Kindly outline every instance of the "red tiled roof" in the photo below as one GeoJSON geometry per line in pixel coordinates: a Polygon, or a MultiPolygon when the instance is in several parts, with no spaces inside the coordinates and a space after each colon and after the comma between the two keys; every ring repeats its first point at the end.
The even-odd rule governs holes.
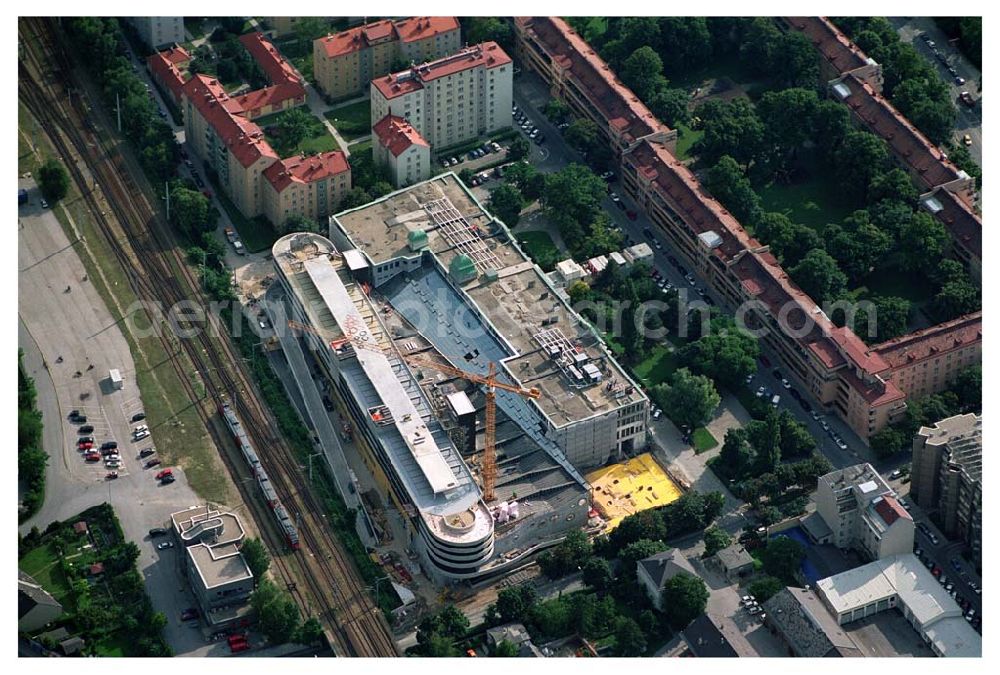
{"type": "Polygon", "coordinates": [[[330,151],[317,155],[308,157],[301,155],[288,158],[274,163],[263,172],[277,192],[281,192],[290,185],[294,183],[305,184],[334,176],[346,172],[350,172],[350,168],[344,153],[340,151],[330,151]]]}
{"type": "Polygon", "coordinates": [[[460,29],[457,17],[416,17],[398,21],[384,20],[346,30],[339,33],[318,38],[322,42],[325,54],[329,58],[340,57],[369,47],[371,43],[383,41],[390,38],[410,42],[430,38],[443,33],[460,29]]]}
{"type": "Polygon", "coordinates": [[[269,40],[260,31],[242,35],[238,38],[245,48],[260,66],[271,83],[277,85],[285,83],[298,86],[304,92],[301,81],[291,64],[287,62],[269,40]]]}
{"type": "Polygon", "coordinates": [[[892,526],[898,519],[908,520],[912,520],[910,515],[898,502],[892,495],[884,495],[875,505],[874,509],[887,525],[892,526]]]}
{"type": "Polygon", "coordinates": [[[853,369],[844,369],[837,374],[855,391],[863,398],[870,407],[880,407],[906,398],[906,394],[891,380],[875,380],[865,381],[858,377],[853,369]]]}
{"type": "Polygon", "coordinates": [[[147,60],[150,71],[158,81],[162,83],[170,92],[175,100],[179,100],[182,92],[185,79],[177,65],[190,62],[190,55],[180,46],[150,55],[147,60]]]}
{"type": "Polygon", "coordinates": [[[938,356],[952,350],[962,348],[982,341],[982,312],[979,311],[968,315],[881,343],[874,348],[892,369],[908,366],[925,359],[938,356]]]}
{"type": "Polygon", "coordinates": [[[473,68],[482,67],[489,69],[511,63],[511,59],[497,43],[491,41],[465,48],[449,56],[419,65],[411,69],[377,78],[373,83],[377,90],[388,100],[423,88],[424,83],[473,68]]]}
{"type": "Polygon", "coordinates": [[[831,22],[824,17],[782,17],[787,25],[801,32],[809,39],[824,58],[831,63],[840,75],[864,66],[868,64],[868,57],[844,34],[831,22]]]}
{"type": "Polygon", "coordinates": [[[855,116],[861,119],[871,131],[885,140],[894,154],[915,173],[926,188],[932,188],[959,179],[958,168],[945,157],[941,151],[918,130],[883,96],[874,91],[872,87],[850,74],[844,81],[851,93],[845,100],[855,116]]]}
{"type": "Polygon", "coordinates": [[[243,95],[236,97],[236,101],[244,111],[248,111],[262,108],[266,106],[279,106],[287,100],[299,99],[304,102],[306,94],[305,90],[301,85],[286,83],[282,83],[249,92],[243,95]]]}
{"type": "Polygon", "coordinates": [[[459,23],[457,17],[412,17],[407,19],[399,20],[394,23],[394,29],[399,39],[406,43],[431,38],[437,35],[459,29],[459,23]]]}
{"type": "Polygon", "coordinates": [[[382,146],[387,148],[396,158],[413,144],[430,147],[426,140],[405,119],[389,114],[380,120],[373,128],[373,132],[382,146]]]}
{"type": "Polygon", "coordinates": [[[263,133],[257,125],[240,116],[243,110],[237,100],[230,97],[216,79],[200,74],[195,76],[184,85],[184,94],[244,167],[249,166],[262,157],[270,157],[277,159],[277,155],[264,138],[263,133]]]}
{"type": "Polygon", "coordinates": [[[628,87],[618,80],[614,72],[581,36],[577,34],[563,19],[555,17],[514,17],[517,28],[533,36],[552,60],[568,71],[571,77],[596,107],[609,125],[621,131],[626,143],[656,132],[668,132],[668,128],[658,120],[628,87]]]}

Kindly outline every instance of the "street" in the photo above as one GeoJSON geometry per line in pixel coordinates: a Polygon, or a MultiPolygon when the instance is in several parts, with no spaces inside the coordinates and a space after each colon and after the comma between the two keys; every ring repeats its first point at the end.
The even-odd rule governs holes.
{"type": "Polygon", "coordinates": [[[890,22],[896,28],[901,40],[912,44],[920,54],[933,64],[948,88],[958,112],[953,138],[960,144],[965,133],[971,137],[972,143],[968,149],[975,162],[982,167],[982,134],[981,73],[958,49],[937,26],[931,17],[908,17],[906,18],[889,18],[890,22]],[[970,108],[958,101],[962,91],[968,91],[976,101],[976,105],[970,108]],[[965,82],[961,85],[957,84],[954,76],[947,70],[950,65],[965,82]],[[934,54],[935,49],[941,53],[947,63],[943,63],[934,54]],[[934,43],[933,47],[923,38],[924,34],[934,43]]]}

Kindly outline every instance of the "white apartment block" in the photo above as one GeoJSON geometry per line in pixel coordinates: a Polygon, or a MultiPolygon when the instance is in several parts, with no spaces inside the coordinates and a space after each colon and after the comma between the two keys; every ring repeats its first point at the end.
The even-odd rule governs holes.
{"type": "Polygon", "coordinates": [[[815,524],[807,525],[806,529],[821,543],[831,543],[842,549],[853,548],[876,560],[912,552],[915,526],[910,515],[899,503],[894,493],[870,464],[859,464],[829,473],[819,478],[815,499],[818,514],[829,529],[828,533],[817,533],[815,524]]]}
{"type": "Polygon", "coordinates": [[[155,49],[185,42],[185,31],[183,17],[130,17],[128,20],[137,31],[142,39],[150,48],[155,49]]]}
{"type": "Polygon", "coordinates": [[[466,48],[450,56],[373,80],[371,84],[371,117],[373,125],[389,114],[406,119],[430,145],[432,149],[444,149],[472,140],[512,125],[512,97],[513,65],[509,56],[493,41],[466,48]]]}

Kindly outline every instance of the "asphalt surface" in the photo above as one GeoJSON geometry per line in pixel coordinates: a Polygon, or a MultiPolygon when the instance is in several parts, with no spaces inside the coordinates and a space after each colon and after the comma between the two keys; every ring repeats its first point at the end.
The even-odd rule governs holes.
{"type": "Polygon", "coordinates": [[[967,133],[972,140],[969,151],[974,160],[982,167],[982,132],[981,73],[946,36],[929,17],[908,17],[906,18],[891,18],[890,21],[897,30],[902,41],[912,43],[919,53],[932,63],[947,85],[958,112],[953,138],[960,143],[967,133]],[[972,109],[959,101],[962,91],[968,91],[976,102],[972,109]],[[957,74],[965,80],[964,84],[958,84],[948,69],[949,66],[954,68],[957,74]],[[935,44],[932,48],[924,36],[935,44]],[[934,54],[935,49],[941,54],[940,58],[934,54]]]}
{"type": "Polygon", "coordinates": [[[135,380],[135,365],[122,331],[88,277],[98,272],[86,269],[75,249],[86,242],[69,240],[50,209],[42,209],[33,181],[22,180],[20,186],[30,189],[30,203],[19,208],[18,255],[19,342],[28,374],[35,379],[44,426],[43,441],[49,456],[45,501],[38,514],[18,527],[23,534],[35,526],[43,530],[52,520],[65,520],[100,502],[111,502],[127,539],[138,543],[140,554],[137,564],[154,607],[167,616],[166,638],[178,654],[206,647],[200,631],[178,621],[182,610],[195,604],[178,569],[178,549],[157,550],[147,530],[167,525],[171,513],[199,503],[180,468],[175,468],[176,483],[161,486],[137,455],[140,449],[154,447],[157,436],[170,432],[169,428],[152,428],[152,437],[138,442],[131,442],[132,415],[145,409],[135,380]],[[117,480],[107,480],[103,463],[87,464],[76,448],[77,428],[67,417],[74,408],[87,415],[97,445],[108,439],[118,441],[122,464],[117,480]],[[110,368],[118,368],[126,381],[122,390],[111,389],[107,380],[110,368]]]}

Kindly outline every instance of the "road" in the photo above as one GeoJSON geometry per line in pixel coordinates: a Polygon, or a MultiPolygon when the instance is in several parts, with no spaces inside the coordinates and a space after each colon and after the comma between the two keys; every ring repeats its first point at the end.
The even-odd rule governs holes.
{"type": "Polygon", "coordinates": [[[86,269],[75,249],[87,244],[79,239],[69,241],[51,209],[42,209],[33,181],[22,180],[20,186],[29,189],[30,203],[19,208],[18,257],[19,342],[28,374],[36,380],[39,406],[43,414],[43,441],[49,454],[45,501],[39,513],[18,527],[22,534],[35,527],[43,530],[52,520],[65,520],[94,505],[107,501],[113,505],[127,539],[136,542],[141,552],[137,564],[154,607],[167,616],[166,638],[178,654],[206,647],[199,631],[179,622],[180,611],[194,604],[181,575],[177,550],[157,551],[147,534],[149,528],[165,526],[170,514],[199,502],[180,468],[175,469],[176,483],[161,486],[136,456],[140,448],[150,447],[158,435],[171,432],[169,428],[152,428],[153,437],[137,444],[130,441],[133,414],[145,409],[135,380],[136,368],[122,331],[88,277],[99,272],[86,269]],[[123,463],[117,480],[108,480],[102,463],[86,464],[76,448],[77,430],[66,418],[73,408],[86,414],[96,442],[118,440],[123,463]],[[125,380],[124,390],[110,390],[107,381],[109,368],[119,368],[125,380]]]}
{"type": "MultiPolygon", "coordinates": [[[[668,241],[656,234],[657,229],[625,192],[619,183],[612,181],[611,188],[620,195],[622,206],[618,206],[609,198],[605,198],[602,204],[613,220],[623,231],[627,238],[626,243],[646,241],[654,248],[653,268],[665,279],[686,296],[688,303],[692,305],[705,296],[719,306],[719,297],[698,278],[691,282],[683,276],[687,272],[682,263],[680,269],[674,266],[668,256],[680,261],[682,257],[672,252],[668,241]],[[636,215],[634,220],[628,217],[628,212],[636,215]]],[[[781,395],[779,408],[789,410],[794,417],[805,425],[817,441],[819,448],[837,469],[873,459],[867,447],[848,425],[833,414],[814,421],[784,390],[780,381],[773,376],[771,367],[761,362],[753,381],[753,390],[762,385],[781,395]],[[847,443],[848,450],[842,450],[835,445],[829,432],[822,428],[823,421],[847,443]]],[[[576,151],[568,147],[558,129],[539,112],[551,97],[545,84],[533,73],[524,72],[515,78],[514,101],[543,132],[547,140],[541,150],[535,144],[530,159],[542,172],[557,171],[571,162],[583,163],[583,159],[576,151]]],[[[822,410],[822,406],[815,400],[809,400],[815,410],[822,410]]],[[[778,358],[769,353],[769,363],[778,364],[778,358]]]]}
{"type": "Polygon", "coordinates": [[[926,17],[890,18],[902,41],[913,44],[917,51],[933,64],[947,86],[958,111],[954,137],[956,141],[961,142],[964,135],[968,134],[972,140],[969,151],[976,163],[982,166],[982,118],[981,89],[982,74],[960,51],[937,26],[932,18],[926,17]],[[959,96],[964,91],[968,91],[978,103],[971,109],[959,102],[959,96]],[[948,70],[949,66],[954,68],[959,76],[965,80],[964,84],[958,85],[954,76],[948,70]],[[924,34],[935,44],[932,48],[924,38],[924,34]],[[935,49],[941,54],[941,59],[934,55],[935,49]]]}

